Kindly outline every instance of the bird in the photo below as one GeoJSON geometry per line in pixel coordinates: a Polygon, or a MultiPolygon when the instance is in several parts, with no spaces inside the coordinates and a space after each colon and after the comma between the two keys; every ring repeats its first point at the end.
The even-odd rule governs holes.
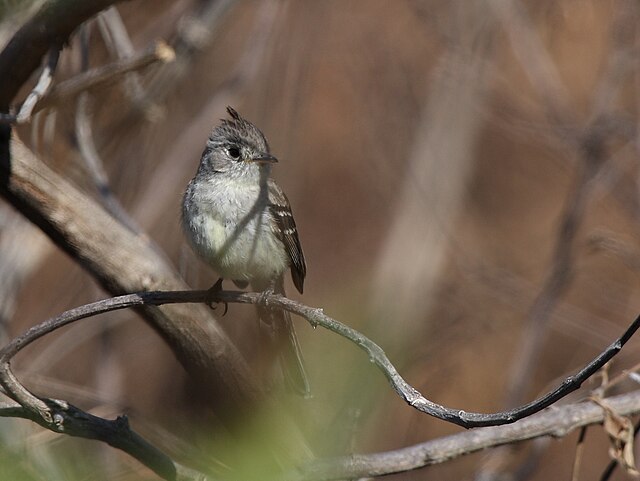
{"type": "MultiPolygon", "coordinates": [[[[286,270],[290,270],[294,286],[302,294],[307,268],[296,225],[289,201],[283,190],[270,176],[272,167],[279,160],[271,153],[266,137],[259,128],[244,118],[233,108],[227,107],[230,119],[223,119],[210,133],[196,173],[186,188],[182,204],[182,224],[185,235],[196,254],[215,270],[220,277],[211,289],[220,290],[224,279],[232,280],[240,289],[250,286],[256,291],[285,295],[284,280],[286,270]]],[[[271,327],[278,342],[278,351],[285,379],[292,389],[305,397],[309,396],[310,388],[299,343],[289,312],[257,306],[259,319],[271,327]]]]}

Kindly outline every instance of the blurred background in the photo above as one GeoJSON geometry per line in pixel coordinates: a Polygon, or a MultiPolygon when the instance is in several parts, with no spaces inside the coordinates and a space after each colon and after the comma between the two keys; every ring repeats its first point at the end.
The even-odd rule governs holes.
{"type": "MultiPolygon", "coordinates": [[[[446,1],[136,0],[125,2],[85,25],[62,54],[55,81],[142,51],[161,38],[174,47],[177,60],[123,77],[116,85],[43,110],[17,133],[42,159],[95,198],[119,207],[160,247],[193,288],[208,288],[218,277],[188,249],[180,228],[181,195],[195,171],[208,134],[230,105],[262,129],[280,160],[273,173],[291,201],[308,265],[304,296],[299,296],[288,279],[288,294],[363,332],[383,348],[405,379],[436,403],[469,411],[494,412],[530,401],[585,364],[623,332],[640,311],[639,192],[637,110],[640,101],[638,60],[640,5],[630,0],[446,1]],[[115,198],[98,188],[102,168],[115,198]]],[[[65,399],[103,417],[129,413],[133,428],[181,460],[224,469],[230,457],[253,455],[223,453],[226,439],[214,420],[202,424],[202,407],[183,370],[161,339],[132,312],[118,312],[77,323],[36,343],[14,361],[18,375],[35,392],[65,399]]],[[[400,400],[361,350],[335,335],[295,319],[312,382],[312,400],[291,399],[291,411],[318,456],[391,450],[462,430],[417,412],[400,400]]],[[[4,340],[65,309],[106,297],[86,272],[5,204],[0,211],[0,318],[4,340]]],[[[136,462],[104,445],[55,435],[25,421],[0,422],[4,478],[20,473],[26,479],[156,479],[136,462]]],[[[570,480],[578,433],[558,440],[544,440],[476,454],[388,479],[570,480]]],[[[220,321],[258,373],[260,343],[252,307],[233,305],[220,321]]],[[[609,460],[606,434],[590,429],[578,480],[599,479],[609,460]]],[[[3,1],[2,44],[39,3],[3,1]]],[[[632,340],[610,366],[612,376],[639,362],[638,341],[632,340]]],[[[566,401],[579,400],[602,382],[599,377],[566,401]]],[[[620,383],[611,393],[633,388],[620,383]]],[[[612,479],[627,479],[620,469],[612,479]]]]}

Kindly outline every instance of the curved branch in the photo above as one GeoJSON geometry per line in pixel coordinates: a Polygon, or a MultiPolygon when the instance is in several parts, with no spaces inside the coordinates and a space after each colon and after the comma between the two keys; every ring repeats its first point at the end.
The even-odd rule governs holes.
{"type": "Polygon", "coordinates": [[[313,326],[321,326],[351,341],[368,354],[370,359],[385,375],[396,392],[410,405],[420,411],[440,419],[468,428],[509,424],[538,412],[578,389],[583,383],[616,355],[640,327],[640,316],[637,317],[624,333],[577,373],[566,378],[558,387],[534,401],[510,410],[490,414],[467,412],[442,406],[427,399],[403,379],[380,347],[361,333],[325,315],[322,309],[308,307],[290,299],[277,295],[268,295],[264,293],[245,293],[230,291],[221,291],[214,296],[217,301],[262,304],[271,307],[280,308],[303,317],[313,326]]]}
{"type": "Polygon", "coordinates": [[[11,358],[23,348],[44,335],[72,322],[104,312],[143,305],[157,305],[179,303],[196,303],[213,301],[252,304],[258,304],[268,308],[283,309],[303,317],[313,326],[321,326],[351,341],[368,354],[369,358],[387,378],[396,392],[412,407],[431,416],[468,428],[509,424],[538,412],[579,388],[582,383],[613,358],[640,327],[640,315],[621,336],[577,373],[565,379],[556,389],[529,403],[511,410],[490,414],[467,412],[442,406],[429,400],[402,378],[380,346],[359,332],[324,314],[322,309],[310,307],[277,294],[230,291],[211,292],[207,291],[157,291],[131,294],[112,298],[75,308],[35,326],[0,350],[0,383],[15,400],[39,413],[43,410],[42,401],[31,394],[13,378],[8,365],[11,358]]]}

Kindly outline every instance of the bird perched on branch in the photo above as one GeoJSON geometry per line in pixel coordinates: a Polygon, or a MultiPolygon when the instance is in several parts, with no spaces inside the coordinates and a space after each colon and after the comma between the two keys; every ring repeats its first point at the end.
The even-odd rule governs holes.
{"type": "MultiPolygon", "coordinates": [[[[250,284],[255,291],[269,290],[284,295],[284,273],[289,268],[297,290],[302,294],[306,266],[290,204],[282,189],[270,177],[271,167],[278,160],[271,154],[265,136],[255,125],[241,117],[233,108],[227,107],[230,117],[212,130],[203,153],[196,175],[189,184],[183,199],[182,219],[184,231],[195,252],[221,276],[211,289],[222,289],[222,279],[229,279],[242,288],[250,284]]],[[[309,386],[292,320],[289,312],[258,307],[258,314],[261,320],[270,325],[281,343],[280,354],[285,378],[294,389],[304,395],[309,395],[309,386]]]]}

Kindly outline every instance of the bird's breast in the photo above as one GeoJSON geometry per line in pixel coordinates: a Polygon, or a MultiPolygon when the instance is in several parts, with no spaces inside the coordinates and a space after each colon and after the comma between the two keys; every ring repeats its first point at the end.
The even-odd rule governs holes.
{"type": "Polygon", "coordinates": [[[195,251],[224,278],[262,282],[276,278],[288,267],[288,258],[283,244],[275,235],[271,227],[271,218],[266,195],[262,195],[259,186],[241,185],[233,181],[221,183],[211,182],[189,187],[183,206],[183,224],[188,237],[195,251]]]}

